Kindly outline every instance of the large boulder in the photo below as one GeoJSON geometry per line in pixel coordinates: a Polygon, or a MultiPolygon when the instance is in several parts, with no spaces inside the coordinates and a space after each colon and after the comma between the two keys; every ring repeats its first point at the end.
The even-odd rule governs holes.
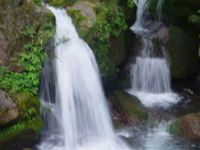
{"type": "Polygon", "coordinates": [[[40,137],[40,132],[42,128],[42,121],[40,115],[40,105],[39,101],[36,97],[28,95],[29,94],[24,93],[12,94],[12,99],[13,97],[14,103],[8,96],[8,95],[3,92],[0,92],[0,111],[2,106],[3,109],[6,109],[7,106],[9,106],[12,108],[10,111],[8,110],[5,112],[3,117],[1,117],[1,111],[0,114],[0,124],[3,119],[4,122],[4,126],[0,127],[0,149],[7,150],[15,149],[16,150],[21,150],[27,147],[31,147],[35,146],[38,142],[40,137]],[[8,117],[11,122],[11,119],[15,119],[15,122],[8,124],[8,119],[4,119],[4,118],[8,117]],[[1,97],[8,100],[7,101],[7,102],[2,103],[1,101],[1,97]]]}
{"type": "Polygon", "coordinates": [[[200,140],[200,113],[192,113],[194,114],[189,114],[178,119],[173,123],[171,125],[170,129],[171,133],[181,136],[191,139],[196,140],[200,140]]]}
{"type": "Polygon", "coordinates": [[[71,6],[67,7],[67,10],[71,16],[81,36],[85,37],[89,33],[96,23],[96,10],[98,3],[96,1],[82,0],[78,0],[71,6]]]}
{"type": "Polygon", "coordinates": [[[188,33],[179,28],[174,26],[170,26],[169,31],[169,35],[170,35],[168,44],[167,45],[167,49],[170,55],[171,69],[172,77],[178,79],[183,79],[191,77],[194,77],[199,70],[198,69],[198,62],[199,64],[198,57],[198,39],[197,39],[194,37],[193,37],[188,33]]]}
{"type": "Polygon", "coordinates": [[[42,128],[42,123],[41,119],[37,118],[35,118],[35,119],[18,123],[8,127],[0,129],[0,134],[1,132],[0,139],[0,149],[5,150],[22,150],[26,148],[31,148],[35,146],[39,141],[40,137],[40,134],[39,134],[42,128]]]}
{"type": "Polygon", "coordinates": [[[19,111],[17,105],[5,92],[0,90],[0,126],[2,125],[6,125],[19,118],[19,111]]]}
{"type": "Polygon", "coordinates": [[[147,111],[145,111],[145,109],[139,102],[137,98],[131,95],[130,95],[123,91],[115,91],[111,93],[107,96],[111,106],[112,114],[113,121],[116,126],[127,125],[132,125],[136,123],[143,123],[147,120],[148,116],[147,111]]]}

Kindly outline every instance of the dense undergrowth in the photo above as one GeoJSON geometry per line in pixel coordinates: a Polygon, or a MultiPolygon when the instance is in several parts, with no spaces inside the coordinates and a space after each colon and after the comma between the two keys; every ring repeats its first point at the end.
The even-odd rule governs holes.
{"type": "Polygon", "coordinates": [[[31,95],[35,95],[37,94],[40,76],[40,72],[42,67],[42,65],[47,56],[46,57],[46,53],[44,50],[44,46],[48,39],[53,36],[54,30],[54,25],[50,23],[46,23],[38,30],[33,26],[28,26],[22,33],[27,42],[26,42],[22,48],[21,52],[19,53],[18,58],[13,58],[13,63],[17,64],[21,67],[21,71],[19,72],[14,72],[9,70],[9,68],[4,67],[0,68],[0,88],[11,93],[18,93],[23,92],[28,93],[31,95]]]}
{"type": "Polygon", "coordinates": [[[102,75],[102,77],[106,77],[109,78],[113,76],[118,71],[115,64],[111,62],[111,59],[112,55],[116,55],[117,54],[112,54],[110,48],[110,38],[113,37],[119,37],[127,28],[127,24],[126,24],[124,15],[122,9],[116,4],[117,2],[116,0],[112,0],[112,1],[103,2],[97,10],[97,16],[98,16],[96,24],[93,29],[92,32],[93,40],[91,43],[91,45],[97,58],[97,61],[99,65],[102,75]]]}

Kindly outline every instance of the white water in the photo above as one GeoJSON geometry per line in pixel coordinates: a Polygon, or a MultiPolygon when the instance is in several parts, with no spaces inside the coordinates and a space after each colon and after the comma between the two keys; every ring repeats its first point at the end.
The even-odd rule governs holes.
{"type": "Polygon", "coordinates": [[[148,133],[144,143],[144,149],[147,150],[182,150],[174,144],[172,140],[174,140],[172,136],[168,131],[168,130],[170,123],[164,122],[160,122],[158,126],[154,128],[148,133]]]}
{"type": "MultiPolygon", "coordinates": [[[[131,65],[132,87],[128,91],[129,93],[134,95],[138,97],[142,103],[144,105],[148,107],[154,107],[154,106],[166,108],[178,102],[179,100],[178,96],[172,92],[170,82],[170,73],[169,64],[166,59],[164,50],[160,46],[160,52],[161,56],[157,57],[157,51],[150,36],[149,39],[145,33],[149,30],[144,27],[147,21],[145,16],[146,8],[150,0],[137,0],[135,2],[138,7],[137,12],[137,16],[136,21],[131,28],[136,35],[141,36],[142,45],[142,49],[139,54],[136,58],[134,63],[131,65]]],[[[161,11],[163,0],[160,0],[157,5],[158,19],[161,20],[160,17],[162,16],[161,11]]]]}
{"type": "Polygon", "coordinates": [[[131,26],[131,30],[133,30],[135,32],[140,32],[145,30],[143,27],[143,25],[145,21],[145,11],[147,6],[148,0],[134,0],[135,3],[138,9],[137,8],[136,20],[133,26],[131,26]]]}
{"type": "Polygon", "coordinates": [[[56,84],[55,82],[56,96],[54,102],[50,102],[50,106],[52,115],[44,119],[51,120],[46,122],[53,124],[57,121],[57,130],[54,129],[55,125],[50,126],[46,132],[52,131],[44,135],[43,142],[37,147],[41,150],[128,150],[128,148],[114,133],[105,97],[102,88],[97,64],[93,52],[85,42],[81,39],[79,37],[70,18],[65,10],[57,9],[50,7],[48,7],[54,14],[56,18],[55,52],[56,84]],[[54,119],[52,122],[52,117],[54,115],[54,119]]]}

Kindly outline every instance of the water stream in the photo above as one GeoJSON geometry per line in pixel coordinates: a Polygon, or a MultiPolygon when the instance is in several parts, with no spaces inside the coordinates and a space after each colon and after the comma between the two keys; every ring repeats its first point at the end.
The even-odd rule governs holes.
{"type": "Polygon", "coordinates": [[[158,20],[150,20],[147,16],[147,9],[149,4],[152,0],[135,0],[135,4],[137,5],[137,16],[135,24],[130,29],[139,37],[141,44],[141,49],[136,57],[134,62],[131,65],[132,87],[128,91],[128,93],[132,94],[138,97],[142,103],[144,105],[148,107],[162,107],[167,108],[172,105],[177,103],[179,100],[178,96],[172,92],[170,82],[171,82],[169,62],[167,58],[167,53],[165,50],[164,46],[160,44],[158,35],[154,31],[157,26],[161,28],[164,25],[161,21],[162,11],[161,11],[163,0],[158,2],[157,8],[158,20]],[[151,24],[148,26],[153,26],[153,28],[149,28],[146,24],[151,24]]]}
{"type": "Polygon", "coordinates": [[[41,97],[43,106],[47,109],[44,112],[44,117],[46,121],[45,128],[42,138],[42,143],[37,147],[41,150],[115,150],[128,150],[129,148],[124,144],[122,140],[117,137],[114,132],[105,97],[102,89],[98,67],[93,53],[89,46],[81,39],[80,39],[70,18],[64,9],[57,9],[48,6],[48,9],[52,11],[56,18],[55,52],[55,56],[54,60],[51,60],[54,70],[50,76],[51,72],[44,73],[46,79],[50,78],[49,80],[45,80],[47,86],[43,87],[41,92],[44,97],[41,97]]]}

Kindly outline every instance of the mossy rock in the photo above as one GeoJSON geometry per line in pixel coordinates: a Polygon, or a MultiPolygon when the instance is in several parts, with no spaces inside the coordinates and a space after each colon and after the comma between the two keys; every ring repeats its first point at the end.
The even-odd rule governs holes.
{"type": "Polygon", "coordinates": [[[113,117],[114,123],[119,124],[127,124],[125,125],[131,124],[137,122],[143,122],[147,121],[148,117],[147,111],[145,109],[139,102],[137,98],[126,93],[127,92],[121,91],[114,91],[108,95],[108,99],[111,104],[111,108],[113,113],[113,117]],[[116,117],[117,116],[119,117],[116,117]]]}
{"type": "Polygon", "coordinates": [[[169,132],[172,134],[180,135],[181,131],[181,121],[179,120],[177,120],[171,124],[169,128],[169,132]]]}
{"type": "Polygon", "coordinates": [[[78,30],[80,36],[86,40],[86,38],[91,31],[94,26],[95,26],[96,22],[96,9],[98,5],[98,3],[94,1],[82,0],[78,0],[71,6],[67,7],[67,11],[71,17],[75,25],[77,30],[78,30]]]}
{"type": "Polygon", "coordinates": [[[193,77],[198,73],[198,63],[199,65],[198,56],[198,40],[197,38],[192,36],[188,33],[177,27],[173,26],[172,25],[169,29],[170,33],[170,37],[169,41],[167,45],[167,50],[168,50],[170,55],[171,69],[172,77],[176,79],[183,79],[193,77]]]}
{"type": "Polygon", "coordinates": [[[192,140],[200,140],[200,113],[194,113],[192,114],[188,114],[179,118],[173,123],[170,126],[170,133],[174,134],[178,136],[180,136],[191,139],[192,140]]]}
{"type": "Polygon", "coordinates": [[[27,93],[19,93],[17,94],[13,94],[12,96],[16,103],[17,103],[19,111],[20,111],[20,118],[23,119],[27,119],[34,118],[40,115],[40,102],[38,98],[34,96],[32,96],[27,93]]]}
{"type": "Polygon", "coordinates": [[[20,115],[18,121],[12,124],[6,125],[4,127],[0,128],[0,149],[4,147],[4,150],[12,150],[10,149],[20,150],[24,148],[33,146],[37,143],[39,139],[39,135],[42,128],[42,121],[40,117],[40,102],[37,97],[32,96],[28,93],[19,93],[17,94],[12,94],[11,98],[12,97],[17,105],[20,115]]]}
{"type": "Polygon", "coordinates": [[[39,134],[42,128],[42,120],[39,118],[35,118],[31,120],[18,122],[19,123],[3,128],[0,129],[0,149],[5,150],[22,150],[23,148],[27,148],[35,146],[35,145],[39,140],[39,134]]]}

